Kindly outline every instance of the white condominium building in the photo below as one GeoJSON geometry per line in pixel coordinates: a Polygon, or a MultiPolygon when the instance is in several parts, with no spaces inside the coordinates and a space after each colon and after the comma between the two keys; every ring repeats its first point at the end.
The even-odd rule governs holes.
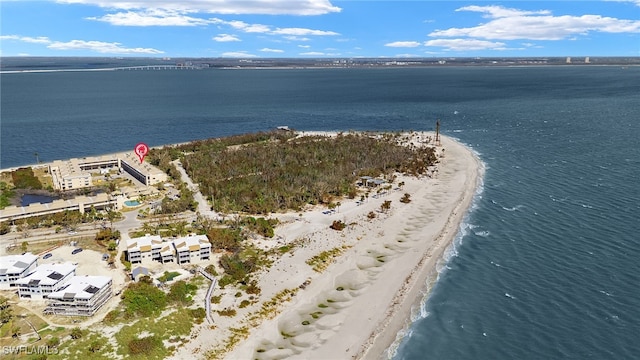
{"type": "Polygon", "coordinates": [[[141,263],[148,260],[155,260],[163,263],[173,261],[174,253],[170,242],[163,241],[159,235],[153,235],[147,234],[143,237],[135,238],[127,240],[127,244],[126,257],[129,262],[133,264],[141,263]]]}
{"type": "Polygon", "coordinates": [[[65,286],[54,292],[48,295],[48,305],[44,312],[57,315],[82,316],[93,316],[112,296],[112,279],[105,276],[73,276],[65,286]]]}
{"type": "Polygon", "coordinates": [[[189,263],[194,260],[209,260],[211,253],[211,244],[206,236],[207,235],[190,235],[172,241],[176,253],[176,257],[178,264],[189,263]]]}
{"type": "Polygon", "coordinates": [[[75,274],[76,266],[70,263],[62,264],[46,264],[37,267],[33,273],[23,278],[16,280],[15,283],[19,291],[19,297],[25,299],[44,299],[50,294],[58,290],[66,284],[75,274]]]}
{"type": "Polygon", "coordinates": [[[37,256],[30,253],[26,253],[21,255],[16,255],[0,256],[0,290],[5,290],[16,286],[15,282],[18,280],[27,276],[33,272],[37,266],[37,256]]]}
{"type": "Polygon", "coordinates": [[[131,239],[127,241],[126,259],[133,264],[137,264],[149,260],[154,260],[162,263],[171,262],[176,258],[178,264],[190,263],[194,261],[210,259],[211,253],[211,244],[205,235],[190,235],[172,240],[170,242],[162,240],[160,236],[147,234],[143,237],[131,239]]]}

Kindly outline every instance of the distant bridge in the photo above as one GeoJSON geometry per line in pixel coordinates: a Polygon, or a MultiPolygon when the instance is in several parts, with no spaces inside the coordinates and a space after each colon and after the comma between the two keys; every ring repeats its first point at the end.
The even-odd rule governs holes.
{"type": "Polygon", "coordinates": [[[190,70],[201,69],[201,67],[190,65],[146,65],[142,66],[138,66],[120,67],[112,68],[112,70],[124,70],[128,71],[133,70],[190,70]]]}

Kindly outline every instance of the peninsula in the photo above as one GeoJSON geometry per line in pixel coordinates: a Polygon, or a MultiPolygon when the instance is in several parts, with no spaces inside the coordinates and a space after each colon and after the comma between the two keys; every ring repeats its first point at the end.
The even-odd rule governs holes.
{"type": "MultiPolygon", "coordinates": [[[[8,304],[20,304],[21,311],[42,318],[43,325],[58,329],[32,344],[49,343],[81,328],[84,336],[71,342],[57,341],[56,348],[60,355],[85,353],[89,347],[93,357],[144,356],[148,358],[243,358],[266,359],[294,358],[317,359],[377,358],[386,351],[392,351],[416,308],[434,280],[481,183],[483,165],[473,152],[453,139],[426,132],[380,133],[297,132],[284,128],[275,132],[201,141],[150,150],[149,165],[167,174],[166,182],[154,184],[152,195],[121,191],[128,199],[119,216],[110,217],[111,227],[79,226],[79,233],[97,232],[95,240],[84,240],[85,251],[78,254],[62,242],[39,251],[29,243],[29,250],[43,255],[41,262],[70,259],[80,262],[79,272],[112,277],[114,296],[89,317],[75,317],[72,324],[60,316],[40,314],[46,300],[19,301],[8,295],[8,304]],[[116,233],[121,237],[111,256],[111,268],[96,266],[92,257],[101,255],[89,245],[116,233]]],[[[14,237],[24,228],[17,223],[6,236],[14,237]]],[[[15,339],[8,346],[19,346],[15,339]]]]}

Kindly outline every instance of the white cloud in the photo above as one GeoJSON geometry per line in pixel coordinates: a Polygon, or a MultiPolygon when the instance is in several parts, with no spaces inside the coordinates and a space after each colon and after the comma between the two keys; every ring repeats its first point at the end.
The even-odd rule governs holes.
{"type": "Polygon", "coordinates": [[[12,40],[30,43],[42,44],[46,44],[48,49],[61,50],[87,50],[100,53],[125,54],[160,54],[164,53],[163,51],[151,48],[129,48],[123,47],[121,43],[111,42],[76,40],[72,40],[67,42],[55,41],[50,40],[48,37],[30,37],[15,35],[0,35],[0,40],[12,40]]]}
{"type": "Polygon", "coordinates": [[[385,44],[384,46],[391,47],[409,47],[407,48],[417,47],[421,45],[419,42],[413,41],[395,41],[397,42],[393,42],[385,44]]]}
{"type": "Polygon", "coordinates": [[[257,56],[244,51],[239,51],[237,52],[226,52],[222,54],[222,58],[223,57],[244,58],[255,57],[257,56]]]}
{"type": "Polygon", "coordinates": [[[106,42],[98,41],[70,40],[72,41],[65,42],[55,41],[48,45],[48,48],[56,50],[87,50],[100,53],[125,54],[161,54],[165,52],[151,48],[128,48],[122,47],[120,43],[114,42],[110,43],[106,42]]]}
{"type": "Polygon", "coordinates": [[[294,36],[285,36],[284,38],[291,41],[308,41],[312,40],[310,38],[294,36]]]}
{"type": "Polygon", "coordinates": [[[325,53],[321,52],[303,52],[305,53],[301,53],[298,55],[307,56],[322,56],[326,55],[325,53]]]}
{"type": "Polygon", "coordinates": [[[412,58],[419,57],[419,55],[406,53],[404,54],[398,54],[394,55],[394,57],[399,58],[412,58]]]}
{"type": "Polygon", "coordinates": [[[230,42],[241,41],[237,36],[228,34],[221,34],[212,38],[214,41],[221,42],[230,42]]]}
{"type": "Polygon", "coordinates": [[[278,49],[264,48],[259,50],[262,52],[266,52],[277,53],[284,53],[284,50],[278,49]]]}
{"type": "Polygon", "coordinates": [[[280,35],[303,36],[330,36],[339,35],[338,33],[331,31],[315,30],[311,29],[299,28],[279,28],[270,32],[271,34],[280,35]]]}
{"type": "Polygon", "coordinates": [[[606,0],[604,1],[621,2],[629,2],[636,5],[636,6],[640,6],[640,0],[606,0]]]}
{"type": "Polygon", "coordinates": [[[505,50],[506,48],[504,43],[500,42],[494,42],[482,40],[474,39],[437,39],[433,40],[425,41],[424,45],[430,47],[442,47],[447,50],[454,51],[460,51],[491,50],[505,50]]]}
{"type": "Polygon", "coordinates": [[[280,28],[272,29],[272,26],[261,24],[252,24],[237,20],[227,21],[217,18],[213,18],[209,20],[213,24],[229,26],[237,30],[249,33],[261,33],[271,35],[285,35],[285,37],[316,36],[332,36],[339,35],[338,33],[331,31],[319,30],[303,28],[280,28]]]}
{"type": "Polygon", "coordinates": [[[106,22],[112,25],[121,26],[139,26],[143,27],[150,26],[204,26],[211,22],[204,19],[188,16],[184,13],[166,10],[153,9],[142,11],[131,11],[108,14],[101,17],[87,17],[86,20],[92,20],[106,22]]]}
{"type": "Polygon", "coordinates": [[[59,3],[96,5],[105,8],[125,10],[141,10],[156,9],[173,10],[183,12],[196,12],[216,14],[253,14],[276,15],[320,15],[330,13],[340,12],[341,9],[331,4],[329,0],[280,0],[258,1],[217,0],[103,0],[53,0],[59,3]]]}
{"type": "Polygon", "coordinates": [[[51,43],[51,40],[47,37],[33,37],[14,35],[2,35],[1,37],[0,35],[0,40],[13,40],[23,42],[41,44],[47,44],[51,43]]]}
{"type": "Polygon", "coordinates": [[[298,45],[298,47],[302,48],[306,48],[305,49],[312,47],[309,45],[298,45]]]}
{"type": "Polygon", "coordinates": [[[573,16],[569,15],[557,16],[550,15],[549,11],[544,10],[538,11],[523,11],[515,9],[510,9],[499,6],[468,6],[457,9],[456,11],[470,11],[483,13],[485,17],[492,20],[477,26],[466,28],[452,28],[444,30],[436,30],[428,35],[432,37],[468,37],[497,40],[512,40],[517,39],[540,40],[558,40],[567,39],[579,35],[584,35],[593,31],[611,33],[640,33],[640,20],[628,20],[592,15],[573,16]]]}

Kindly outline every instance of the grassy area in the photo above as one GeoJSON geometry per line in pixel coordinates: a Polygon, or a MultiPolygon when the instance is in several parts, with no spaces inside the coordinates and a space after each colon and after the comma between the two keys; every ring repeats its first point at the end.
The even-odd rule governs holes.
{"type": "Polygon", "coordinates": [[[152,346],[149,352],[144,354],[140,353],[136,354],[130,347],[131,341],[143,337],[155,337],[159,339],[177,343],[185,343],[188,339],[194,322],[193,317],[189,309],[185,308],[179,308],[161,318],[143,318],[129,325],[123,326],[121,330],[115,334],[116,341],[118,346],[117,350],[117,354],[124,356],[129,359],[162,359],[170,355],[173,349],[165,348],[162,343],[156,343],[152,342],[152,346]]]}
{"type": "Polygon", "coordinates": [[[323,271],[339,256],[346,250],[350,248],[350,246],[342,245],[344,246],[334,248],[330,250],[321,252],[321,253],[307,260],[306,263],[311,266],[313,270],[319,273],[323,271]]]}

